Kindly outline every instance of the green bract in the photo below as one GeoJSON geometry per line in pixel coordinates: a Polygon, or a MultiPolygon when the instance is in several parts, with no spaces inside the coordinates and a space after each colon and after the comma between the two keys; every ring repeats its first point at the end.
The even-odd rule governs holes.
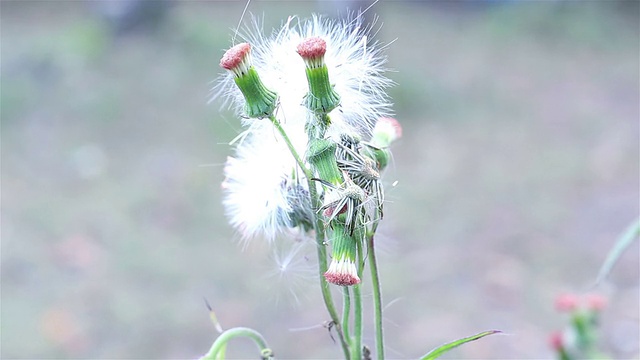
{"type": "Polygon", "coordinates": [[[273,114],[277,104],[277,93],[268,89],[262,82],[257,72],[253,66],[251,66],[246,73],[233,79],[244,96],[246,101],[245,106],[245,112],[248,117],[257,118],[267,117],[273,114]]]}
{"type": "Polygon", "coordinates": [[[335,91],[329,81],[328,69],[325,64],[320,67],[314,68],[306,68],[306,74],[309,86],[309,92],[305,97],[304,101],[307,108],[313,112],[319,114],[326,114],[336,108],[340,103],[340,96],[335,91]]]}

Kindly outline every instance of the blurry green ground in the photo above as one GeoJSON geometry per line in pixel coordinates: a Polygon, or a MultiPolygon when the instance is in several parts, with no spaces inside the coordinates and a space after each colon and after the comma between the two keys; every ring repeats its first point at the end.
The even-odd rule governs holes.
{"type": "MultiPolygon", "coordinates": [[[[113,38],[81,2],[0,2],[1,6],[2,96],[2,313],[2,358],[102,358],[117,359],[194,358],[207,350],[215,334],[201,298],[211,301],[224,327],[251,326],[263,332],[280,358],[335,358],[341,355],[324,328],[290,331],[320,324],[327,319],[315,287],[296,282],[297,302],[270,272],[273,268],[271,250],[257,242],[242,252],[224,218],[220,200],[221,165],[231,149],[225,144],[238,132],[238,121],[228,112],[219,113],[219,103],[207,105],[209,83],[219,72],[217,64],[245,3],[239,2],[178,2],[160,29],[113,38]]],[[[391,92],[406,135],[395,147],[395,164],[385,176],[386,183],[399,182],[389,190],[381,241],[381,269],[386,304],[386,332],[390,358],[415,358],[440,343],[485,329],[501,329],[510,335],[482,340],[458,349],[450,358],[547,358],[546,334],[564,323],[551,307],[558,292],[586,290],[616,237],[639,212],[639,28],[637,3],[529,2],[490,6],[385,2],[374,7],[385,23],[379,36],[385,43],[397,38],[387,51],[397,85],[391,92]]],[[[638,357],[638,244],[616,265],[607,291],[613,304],[604,314],[603,347],[620,358],[638,357]]],[[[250,9],[264,15],[268,30],[290,14],[309,15],[315,8],[313,2],[255,2],[250,9]]],[[[248,344],[239,342],[229,350],[232,357],[255,357],[248,344]]]]}

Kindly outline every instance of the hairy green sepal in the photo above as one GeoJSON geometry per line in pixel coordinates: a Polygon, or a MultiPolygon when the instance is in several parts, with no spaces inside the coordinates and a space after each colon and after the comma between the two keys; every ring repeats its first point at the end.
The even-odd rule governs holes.
{"type": "Polygon", "coordinates": [[[336,162],[336,158],[335,154],[337,145],[333,141],[326,139],[314,139],[310,141],[307,154],[307,159],[317,173],[319,178],[337,186],[342,183],[342,176],[336,162]]]}
{"type": "MultiPolygon", "coordinates": [[[[332,223],[333,228],[331,241],[332,257],[337,260],[342,260],[347,259],[351,262],[356,262],[356,241],[349,233],[344,223],[340,221],[336,221],[332,223]]],[[[334,211],[338,211],[341,209],[337,209],[334,211]]]]}
{"type": "Polygon", "coordinates": [[[277,93],[268,89],[262,82],[257,72],[252,65],[246,73],[239,77],[235,77],[234,80],[244,96],[246,101],[245,106],[245,112],[248,117],[253,118],[260,118],[267,117],[273,114],[277,103],[277,93]]]}
{"type": "Polygon", "coordinates": [[[329,82],[328,69],[326,65],[315,68],[306,68],[306,74],[309,86],[309,92],[305,97],[305,106],[310,110],[317,114],[326,114],[336,108],[340,103],[340,97],[335,91],[329,82]]]}

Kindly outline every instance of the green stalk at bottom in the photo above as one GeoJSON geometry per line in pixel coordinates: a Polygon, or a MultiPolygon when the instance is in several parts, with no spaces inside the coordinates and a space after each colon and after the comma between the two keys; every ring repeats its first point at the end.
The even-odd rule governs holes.
{"type": "Polygon", "coordinates": [[[371,274],[371,278],[373,291],[374,313],[376,340],[376,351],[378,360],[384,360],[385,357],[384,352],[384,345],[382,317],[382,310],[381,287],[379,277],[376,257],[374,247],[374,238],[372,234],[368,239],[367,243],[368,249],[369,266],[371,274]]]}
{"type": "Polygon", "coordinates": [[[362,303],[361,288],[361,284],[353,285],[354,291],[354,331],[352,343],[352,359],[362,359],[362,303]]]}
{"type": "MultiPolygon", "coordinates": [[[[353,338],[351,343],[352,357],[353,360],[358,360],[362,359],[362,299],[361,288],[362,282],[353,286],[354,302],[354,325],[353,338]]],[[[364,266],[364,261],[362,247],[362,243],[358,243],[356,249],[357,249],[358,275],[362,280],[362,273],[364,266]]]]}
{"type": "MultiPolygon", "coordinates": [[[[318,217],[315,225],[316,231],[316,241],[319,266],[320,284],[324,302],[338,335],[346,360],[350,359],[349,352],[349,345],[346,340],[343,331],[333,300],[328,283],[325,278],[324,275],[328,268],[327,261],[326,247],[324,243],[324,232],[321,227],[323,226],[321,221],[318,217]]],[[[317,209],[317,201],[313,200],[318,198],[312,195],[316,194],[314,188],[313,193],[310,189],[310,195],[312,198],[314,210],[317,209]]]]}
{"type": "Polygon", "coordinates": [[[347,339],[350,337],[349,332],[349,315],[351,310],[350,307],[351,297],[348,285],[342,287],[343,295],[343,311],[342,326],[344,334],[347,339]]]}

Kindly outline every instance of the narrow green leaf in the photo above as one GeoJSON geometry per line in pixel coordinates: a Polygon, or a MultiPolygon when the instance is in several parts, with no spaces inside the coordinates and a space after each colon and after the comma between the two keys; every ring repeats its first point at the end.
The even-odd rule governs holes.
{"type": "Polygon", "coordinates": [[[596,281],[596,285],[599,284],[607,277],[611,270],[622,254],[632,243],[635,240],[640,236],[640,218],[632,223],[618,239],[613,247],[608,254],[606,259],[599,272],[596,281]]]}
{"type": "Polygon", "coordinates": [[[432,360],[437,358],[443,354],[459,346],[469,342],[477,340],[486,336],[501,333],[501,331],[497,330],[491,330],[483,332],[464,338],[448,343],[434,349],[427,354],[421,357],[421,360],[432,360]]]}

